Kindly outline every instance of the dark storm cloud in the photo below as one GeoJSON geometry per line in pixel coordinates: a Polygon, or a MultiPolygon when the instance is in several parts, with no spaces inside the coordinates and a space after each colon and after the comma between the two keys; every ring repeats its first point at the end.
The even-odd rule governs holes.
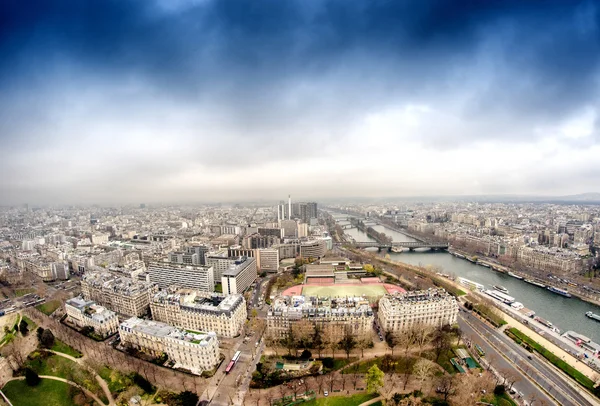
{"type": "MultiPolygon", "coordinates": [[[[597,104],[600,55],[599,9],[597,1],[499,1],[265,0],[180,0],[176,4],[169,0],[27,1],[0,1],[0,102],[0,169],[7,172],[28,171],[15,163],[31,158],[31,152],[54,157],[73,144],[88,146],[91,161],[117,155],[131,182],[143,189],[144,175],[158,156],[121,153],[120,142],[138,129],[157,128],[183,146],[170,154],[181,159],[157,171],[165,178],[194,163],[210,168],[239,167],[267,161],[296,160],[304,156],[325,154],[337,146],[366,114],[409,103],[444,107],[456,120],[452,122],[429,122],[418,133],[426,146],[448,149],[487,139],[528,141],[527,133],[534,127],[559,122],[589,104],[597,104]],[[109,122],[103,156],[101,143],[91,141],[102,137],[91,129],[109,122]],[[180,122],[170,116],[179,110],[199,119],[180,122]],[[114,88],[132,82],[139,84],[133,91],[114,88]],[[168,133],[171,122],[174,133],[185,127],[186,135],[168,133]],[[156,101],[145,113],[146,100],[156,101]]],[[[96,183],[113,184],[121,175],[110,166],[96,183]]],[[[69,180],[75,189],[79,178],[69,180]]]]}

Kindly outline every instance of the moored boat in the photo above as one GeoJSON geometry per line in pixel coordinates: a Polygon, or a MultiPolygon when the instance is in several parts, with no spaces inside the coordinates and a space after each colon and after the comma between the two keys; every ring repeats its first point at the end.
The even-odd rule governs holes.
{"type": "Polygon", "coordinates": [[[523,277],[520,276],[515,274],[514,273],[509,271],[508,274],[510,276],[517,279],[523,280],[523,277]]]}
{"type": "Polygon", "coordinates": [[[540,282],[534,281],[536,280],[528,279],[524,279],[524,281],[530,284],[537,286],[541,288],[546,288],[546,285],[545,285],[540,282]]]}
{"type": "Polygon", "coordinates": [[[567,290],[559,288],[552,286],[548,286],[547,289],[548,290],[552,292],[568,298],[572,297],[572,296],[567,290]]]}

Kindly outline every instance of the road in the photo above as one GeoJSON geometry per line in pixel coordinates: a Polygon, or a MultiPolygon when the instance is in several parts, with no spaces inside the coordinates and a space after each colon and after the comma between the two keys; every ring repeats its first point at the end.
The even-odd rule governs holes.
{"type": "Polygon", "coordinates": [[[459,325],[467,335],[479,336],[480,340],[475,340],[485,351],[495,355],[493,362],[501,370],[509,368],[522,379],[513,386],[525,395],[524,399],[532,399],[532,395],[536,400],[544,399],[549,405],[556,402],[550,401],[550,397],[537,386],[533,382],[545,389],[563,405],[597,405],[597,402],[588,400],[586,396],[582,395],[583,390],[558,372],[544,360],[535,354],[531,354],[502,332],[488,325],[474,316],[460,312],[459,325]],[[520,371],[517,367],[517,363],[521,367],[520,371]],[[527,379],[523,371],[525,371],[529,379],[527,379]],[[509,357],[510,362],[503,357],[509,357]],[[490,344],[494,345],[494,349],[490,344]]]}

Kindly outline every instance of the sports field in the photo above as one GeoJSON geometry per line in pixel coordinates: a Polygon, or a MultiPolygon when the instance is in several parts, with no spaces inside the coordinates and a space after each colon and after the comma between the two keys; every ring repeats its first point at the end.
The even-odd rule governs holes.
{"type": "Polygon", "coordinates": [[[379,284],[377,285],[364,284],[344,285],[337,284],[335,285],[326,286],[308,285],[303,286],[302,290],[302,294],[306,296],[335,297],[356,296],[360,296],[364,295],[368,296],[384,296],[387,292],[384,286],[379,284]]]}

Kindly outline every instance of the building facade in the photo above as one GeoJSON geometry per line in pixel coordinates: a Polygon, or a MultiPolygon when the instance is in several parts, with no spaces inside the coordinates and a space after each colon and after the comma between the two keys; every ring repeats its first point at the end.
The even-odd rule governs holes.
{"type": "Polygon", "coordinates": [[[162,289],[172,286],[176,286],[184,288],[195,289],[208,292],[214,291],[215,280],[213,267],[209,266],[191,265],[183,265],[165,262],[151,262],[148,267],[148,273],[150,281],[157,284],[162,289]]]}
{"type": "Polygon", "coordinates": [[[173,293],[162,291],[154,295],[150,304],[153,319],[162,322],[173,325],[186,330],[203,331],[213,331],[220,337],[234,337],[240,334],[247,317],[246,303],[242,295],[237,294],[228,296],[188,290],[181,290],[173,293]]]}
{"type": "Polygon", "coordinates": [[[222,275],[222,292],[227,295],[233,294],[242,293],[255,281],[258,275],[257,273],[256,260],[257,259],[248,257],[239,257],[222,275]]]}
{"type": "Polygon", "coordinates": [[[257,250],[258,255],[257,256],[258,266],[261,271],[270,272],[277,272],[279,268],[279,261],[280,263],[279,254],[279,250],[277,249],[266,248],[257,250]]]}
{"type": "Polygon", "coordinates": [[[98,305],[92,301],[88,301],[81,297],[69,299],[65,303],[65,310],[69,320],[78,327],[92,327],[95,333],[104,337],[108,336],[117,332],[119,327],[119,322],[116,313],[102,306],[98,305]]]}
{"type": "Polygon", "coordinates": [[[423,325],[438,327],[445,325],[451,325],[457,323],[458,306],[455,298],[447,293],[444,289],[430,289],[423,291],[417,291],[391,295],[386,295],[380,300],[378,313],[380,326],[386,332],[399,332],[406,329],[423,325]]]}
{"type": "Polygon", "coordinates": [[[166,354],[169,360],[174,363],[173,367],[188,370],[195,374],[199,375],[204,371],[213,369],[218,365],[220,356],[217,336],[213,331],[206,334],[196,334],[183,331],[164,323],[140,319],[133,317],[120,324],[119,331],[122,346],[131,347],[157,357],[166,354]]]}
{"type": "Polygon", "coordinates": [[[128,316],[143,316],[149,313],[150,309],[149,305],[151,296],[158,290],[157,285],[150,283],[123,277],[118,277],[106,272],[86,272],[83,276],[81,282],[81,287],[84,298],[89,301],[93,301],[115,312],[128,316]]]}
{"type": "Polygon", "coordinates": [[[351,297],[326,299],[318,297],[292,296],[294,297],[280,296],[275,299],[267,314],[267,335],[274,339],[284,339],[291,329],[301,328],[320,328],[329,339],[340,340],[348,333],[352,334],[355,338],[369,336],[374,319],[374,314],[367,299],[359,297],[351,297]]]}

